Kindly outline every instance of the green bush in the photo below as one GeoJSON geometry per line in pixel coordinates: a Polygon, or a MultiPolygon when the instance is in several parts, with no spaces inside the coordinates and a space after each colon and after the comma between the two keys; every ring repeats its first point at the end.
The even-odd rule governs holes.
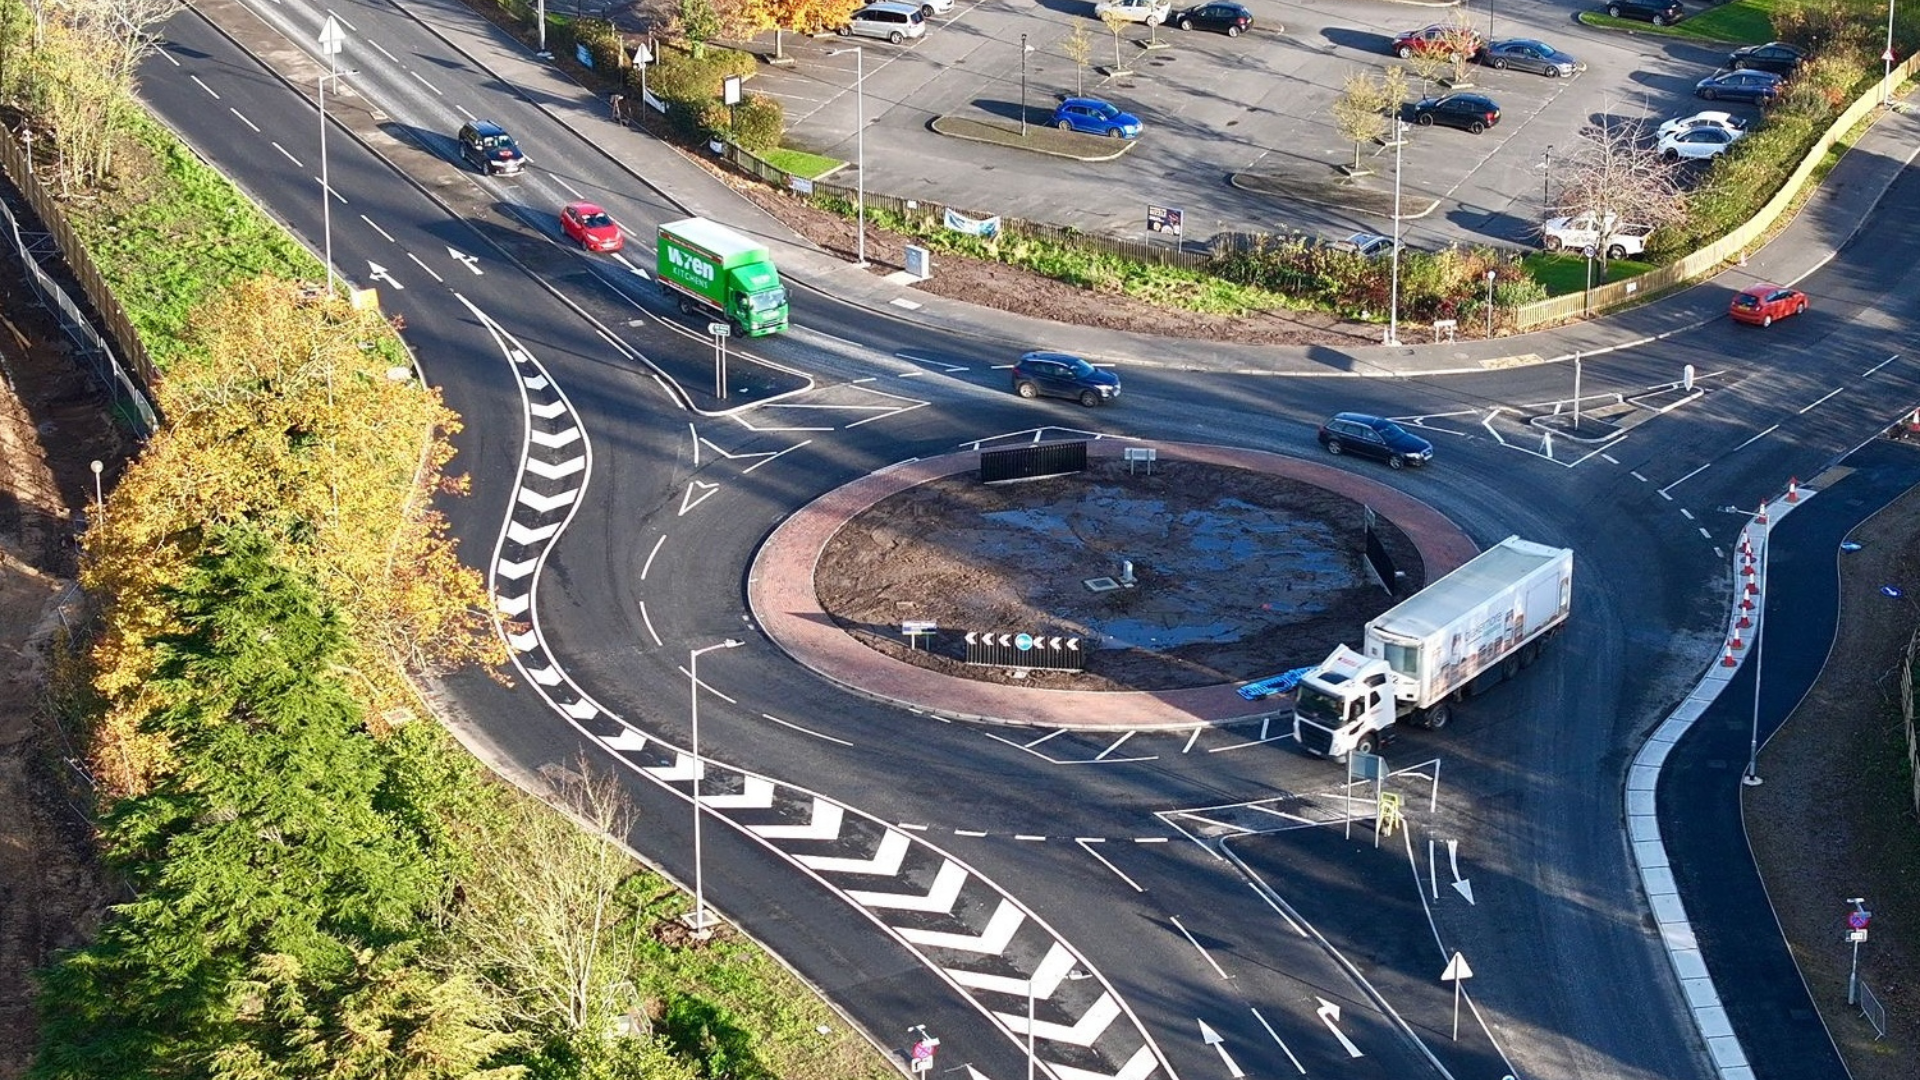
{"type": "Polygon", "coordinates": [[[624,46],[615,27],[607,20],[595,18],[576,18],[564,23],[559,35],[561,47],[570,53],[575,45],[583,45],[587,48],[596,71],[618,72],[626,62],[624,46]]]}
{"type": "Polygon", "coordinates": [[[735,143],[748,150],[757,153],[777,148],[784,133],[784,110],[777,100],[765,95],[748,94],[736,109],[731,121],[734,126],[732,134],[735,143]]]}
{"type": "MultiPolygon", "coordinates": [[[[646,69],[647,88],[657,97],[669,103],[677,101],[689,104],[720,99],[725,78],[734,75],[749,78],[757,69],[757,61],[752,55],[735,50],[710,47],[698,59],[676,46],[666,46],[659,49],[656,61],[646,69]]],[[[640,78],[637,68],[628,74],[629,93],[638,98],[640,78]]]]}

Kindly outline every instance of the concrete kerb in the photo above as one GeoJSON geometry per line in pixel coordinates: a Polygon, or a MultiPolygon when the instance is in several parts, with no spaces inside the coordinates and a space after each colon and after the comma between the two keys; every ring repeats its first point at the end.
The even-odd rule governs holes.
{"type": "MultiPolygon", "coordinates": [[[[1284,714],[1291,701],[1280,697],[1257,707],[1239,696],[1233,684],[1150,692],[1039,690],[954,677],[896,660],[866,646],[841,629],[820,606],[813,581],[820,555],[834,535],[860,512],[894,494],[929,481],[976,469],[977,454],[958,453],[898,463],[824,494],[783,521],[761,546],[748,573],[748,610],[764,635],[788,656],[821,677],[868,698],[946,718],[1018,726],[1069,727],[1084,730],[1152,730],[1250,722],[1284,714]]],[[[1478,551],[1469,537],[1437,510],[1393,488],[1322,463],[1275,454],[1196,444],[1156,443],[1164,461],[1186,461],[1258,471],[1321,486],[1371,505],[1413,537],[1430,580],[1469,560],[1478,551]]],[[[1090,443],[1092,456],[1118,459],[1123,445],[1118,440],[1090,443]]]]}
{"type": "MultiPolygon", "coordinates": [[[[1119,149],[1113,152],[1096,155],[1073,153],[1048,148],[1020,139],[1011,126],[948,114],[934,118],[928,125],[931,130],[946,137],[1020,149],[1035,154],[1091,163],[1098,163],[1116,160],[1137,145],[1137,140],[1119,140],[1119,149]],[[974,134],[959,130],[959,125],[970,125],[1003,135],[1013,135],[1011,139],[985,134],[974,134]],[[943,124],[954,129],[949,131],[943,124]]],[[[1113,145],[1115,141],[1090,135],[1079,136],[1102,148],[1113,145]]],[[[1037,126],[1052,132],[1049,124],[1042,124],[1037,126]]]]}
{"type": "MultiPolygon", "coordinates": [[[[1752,650],[1724,645],[1689,695],[1650,733],[1631,763],[1623,799],[1629,840],[1647,904],[1656,922],[1668,958],[1720,1080],[1754,1080],[1755,1073],[1732,1027],[1706,964],[1680,894],[1660,831],[1657,812],[1658,782],[1667,757],[1697,719],[1728,685],[1752,650]]],[[[1737,631],[1746,579],[1741,572],[1745,555],[1736,547],[1731,554],[1733,591],[1729,604],[1725,640],[1730,641],[1736,633],[1745,634],[1747,642],[1758,637],[1764,622],[1764,602],[1757,603],[1751,617],[1752,627],[1737,631]]],[[[1769,525],[1749,532],[1755,561],[1764,560],[1772,526],[1797,505],[1782,495],[1763,506],[1769,525]]],[[[1817,493],[1803,485],[1798,492],[1803,500],[1817,493]]]]}

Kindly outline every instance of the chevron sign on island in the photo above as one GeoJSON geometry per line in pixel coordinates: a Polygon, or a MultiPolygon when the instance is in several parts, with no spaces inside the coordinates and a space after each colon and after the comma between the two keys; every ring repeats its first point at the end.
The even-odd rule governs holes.
{"type": "Polygon", "coordinates": [[[969,664],[1030,669],[1080,671],[1085,669],[1085,654],[1078,636],[1039,633],[967,631],[964,636],[966,653],[965,662],[969,664]]]}

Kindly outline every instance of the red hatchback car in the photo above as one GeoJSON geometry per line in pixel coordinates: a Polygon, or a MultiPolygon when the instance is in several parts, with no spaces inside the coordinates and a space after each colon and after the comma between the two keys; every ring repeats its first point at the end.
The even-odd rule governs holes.
{"type": "Polygon", "coordinates": [[[1808,299],[1805,292],[1768,283],[1754,285],[1735,296],[1730,305],[1729,314],[1735,321],[1768,327],[1777,319],[1792,315],[1804,314],[1808,307],[1808,299]]]}
{"type": "Polygon", "coordinates": [[[622,231],[616,222],[601,208],[594,204],[582,202],[566,205],[559,214],[563,234],[581,244],[587,250],[597,252],[611,252],[620,250],[625,242],[622,231]]]}

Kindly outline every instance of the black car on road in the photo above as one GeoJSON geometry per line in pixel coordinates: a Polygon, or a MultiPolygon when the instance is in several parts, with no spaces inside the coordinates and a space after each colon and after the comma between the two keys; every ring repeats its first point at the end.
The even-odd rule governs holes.
{"type": "Polygon", "coordinates": [[[1800,49],[1784,42],[1772,42],[1767,44],[1743,47],[1729,54],[1727,65],[1735,70],[1752,69],[1788,76],[1796,74],[1807,59],[1806,54],[1800,49]]]}
{"type": "Polygon", "coordinates": [[[1193,6],[1174,12],[1167,20],[1184,31],[1198,29],[1218,31],[1234,37],[1251,28],[1254,19],[1249,10],[1239,3],[1217,2],[1193,6]]]}
{"type": "Polygon", "coordinates": [[[1114,372],[1096,367],[1083,358],[1069,354],[1049,352],[1029,352],[1013,365],[1011,377],[1013,390],[1023,398],[1032,399],[1044,396],[1072,399],[1089,408],[1116,399],[1120,393],[1120,379],[1114,372]]]}
{"type": "Polygon", "coordinates": [[[483,173],[512,175],[521,172],[527,159],[511,136],[498,124],[489,120],[476,120],[463,125],[458,134],[461,156],[472,166],[483,173]]]}
{"type": "Polygon", "coordinates": [[[1497,124],[1500,112],[1498,105],[1488,96],[1472,93],[1455,93],[1439,97],[1423,98],[1412,107],[1414,122],[1424,126],[1438,124],[1455,127],[1476,135],[1497,124]]]}
{"type": "Polygon", "coordinates": [[[1649,22],[1656,26],[1664,26],[1676,23],[1684,17],[1684,10],[1679,3],[1668,0],[1608,0],[1605,10],[1608,15],[1617,19],[1632,19],[1649,22]]]}
{"type": "Polygon", "coordinates": [[[1318,441],[1332,455],[1352,453],[1385,461],[1391,468],[1399,469],[1409,465],[1421,466],[1432,459],[1433,448],[1430,442],[1407,431],[1391,420],[1366,414],[1343,412],[1326,421],[1319,430],[1318,441]]]}

